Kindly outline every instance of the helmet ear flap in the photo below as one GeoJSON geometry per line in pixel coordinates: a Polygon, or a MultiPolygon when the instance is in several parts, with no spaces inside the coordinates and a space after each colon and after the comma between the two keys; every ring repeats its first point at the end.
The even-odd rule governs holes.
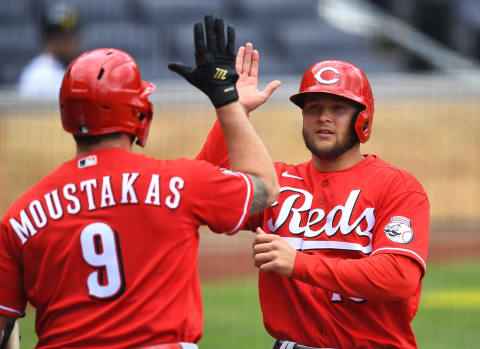
{"type": "Polygon", "coordinates": [[[360,143],[365,143],[369,138],[371,133],[371,129],[373,118],[372,114],[369,117],[369,114],[366,109],[364,109],[358,113],[358,115],[354,124],[354,128],[360,143]]]}
{"type": "Polygon", "coordinates": [[[153,109],[149,101],[149,108],[147,109],[143,109],[139,111],[136,113],[138,120],[141,125],[137,130],[135,135],[137,139],[136,144],[140,145],[140,146],[144,147],[146,143],[148,137],[150,125],[152,119],[153,113],[153,109]]]}

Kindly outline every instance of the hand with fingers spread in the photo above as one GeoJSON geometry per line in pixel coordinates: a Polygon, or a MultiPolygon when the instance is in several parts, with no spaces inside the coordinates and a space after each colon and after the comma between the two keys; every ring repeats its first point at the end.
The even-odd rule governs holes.
{"type": "Polygon", "coordinates": [[[252,43],[247,42],[245,46],[241,46],[238,51],[235,66],[236,71],[240,75],[236,85],[239,96],[239,99],[246,112],[249,113],[254,110],[267,101],[272,94],[282,83],[278,80],[271,81],[263,91],[259,91],[258,86],[259,56],[258,50],[254,50],[252,43]]]}
{"type": "Polygon", "coordinates": [[[227,26],[227,41],[225,43],[224,24],[222,19],[207,15],[204,20],[207,41],[205,45],[202,23],[195,23],[194,31],[196,67],[194,68],[177,63],[169,64],[168,68],[173,71],[183,76],[186,80],[206,94],[210,99],[216,108],[218,108],[238,100],[238,96],[235,85],[238,75],[235,70],[235,57],[234,52],[235,32],[233,27],[227,26]]]}
{"type": "Polygon", "coordinates": [[[295,262],[296,252],[288,243],[279,236],[274,234],[266,234],[261,228],[257,228],[257,234],[253,242],[253,253],[255,265],[262,272],[272,271],[284,276],[291,276],[295,262]]]}

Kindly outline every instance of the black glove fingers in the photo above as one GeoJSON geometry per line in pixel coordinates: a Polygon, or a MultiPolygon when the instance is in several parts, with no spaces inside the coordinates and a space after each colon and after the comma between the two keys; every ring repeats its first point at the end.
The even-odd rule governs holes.
{"type": "Polygon", "coordinates": [[[168,65],[169,70],[170,70],[182,76],[188,81],[192,80],[191,79],[192,74],[193,70],[192,68],[184,65],[180,63],[172,63],[168,65]]]}
{"type": "Polygon", "coordinates": [[[195,53],[201,53],[205,52],[206,48],[204,36],[202,23],[200,22],[194,24],[194,35],[195,49],[195,53]]]}
{"type": "Polygon", "coordinates": [[[226,39],[223,19],[209,15],[204,17],[204,24],[198,22],[194,26],[194,35],[196,67],[192,68],[179,63],[175,63],[169,64],[168,68],[172,71],[181,75],[194,86],[198,88],[207,95],[217,109],[218,108],[238,100],[238,95],[235,84],[238,78],[238,74],[235,70],[235,54],[234,50],[235,36],[233,27],[229,26],[227,29],[227,36],[228,42],[225,44],[226,39]]]}
{"type": "Polygon", "coordinates": [[[212,15],[208,15],[207,17],[206,15],[204,19],[205,23],[205,28],[207,40],[207,43],[208,49],[212,50],[212,52],[217,52],[217,48],[215,30],[213,17],[212,15]]]}
{"type": "Polygon", "coordinates": [[[227,29],[227,34],[228,40],[226,48],[226,51],[227,55],[231,56],[235,56],[235,31],[233,27],[232,26],[228,26],[227,29]]]}
{"type": "Polygon", "coordinates": [[[215,20],[215,30],[217,41],[217,47],[218,51],[222,54],[225,53],[225,43],[224,24],[223,19],[217,17],[215,20]]]}
{"type": "Polygon", "coordinates": [[[194,31],[195,51],[195,55],[197,66],[208,64],[214,60],[214,55],[212,51],[207,48],[204,37],[203,27],[202,23],[199,22],[194,25],[194,31]]]}

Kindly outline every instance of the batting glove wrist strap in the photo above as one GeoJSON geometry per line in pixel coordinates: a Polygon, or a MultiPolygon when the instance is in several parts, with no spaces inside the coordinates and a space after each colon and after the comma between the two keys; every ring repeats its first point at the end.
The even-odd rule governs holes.
{"type": "Polygon", "coordinates": [[[235,35],[234,28],[230,26],[227,27],[227,43],[225,43],[224,24],[222,18],[216,18],[214,22],[212,15],[205,16],[205,30],[207,38],[207,42],[205,45],[202,23],[195,23],[194,28],[195,54],[196,64],[195,68],[176,63],[169,64],[169,69],[183,76],[189,83],[198,88],[206,94],[216,108],[223,106],[238,100],[238,94],[235,85],[238,78],[235,68],[235,58],[234,47],[235,35]]]}

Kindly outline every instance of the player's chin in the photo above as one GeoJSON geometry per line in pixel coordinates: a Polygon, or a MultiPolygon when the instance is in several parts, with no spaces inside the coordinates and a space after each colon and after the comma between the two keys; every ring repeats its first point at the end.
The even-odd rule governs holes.
{"type": "Polygon", "coordinates": [[[330,160],[335,159],[338,155],[337,147],[336,143],[331,144],[325,144],[325,142],[321,143],[319,142],[314,143],[316,144],[311,144],[307,145],[307,147],[311,152],[313,154],[320,159],[326,160],[330,160]]]}
{"type": "Polygon", "coordinates": [[[329,138],[315,138],[314,147],[318,149],[319,151],[324,152],[329,152],[333,150],[337,145],[337,140],[334,136],[329,138]]]}
{"type": "Polygon", "coordinates": [[[321,141],[316,141],[313,146],[313,150],[314,149],[316,153],[327,154],[331,153],[335,148],[337,143],[333,140],[319,140],[321,141]]]}

